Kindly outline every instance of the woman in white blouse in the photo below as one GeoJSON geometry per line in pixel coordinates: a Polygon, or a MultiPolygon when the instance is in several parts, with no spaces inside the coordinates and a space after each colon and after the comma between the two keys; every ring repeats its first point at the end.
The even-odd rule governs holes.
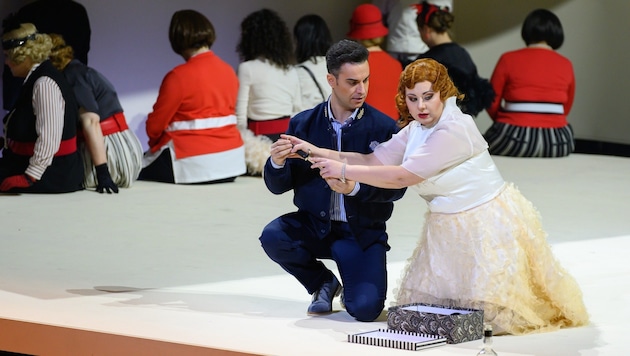
{"type": "Polygon", "coordinates": [[[269,154],[270,144],[286,131],[290,117],[300,111],[302,107],[299,81],[296,69],[291,34],[285,22],[274,10],[262,9],[248,15],[241,23],[241,35],[237,48],[241,60],[237,72],[239,83],[236,110],[238,125],[245,142],[247,170],[250,175],[260,175],[269,154]]]}

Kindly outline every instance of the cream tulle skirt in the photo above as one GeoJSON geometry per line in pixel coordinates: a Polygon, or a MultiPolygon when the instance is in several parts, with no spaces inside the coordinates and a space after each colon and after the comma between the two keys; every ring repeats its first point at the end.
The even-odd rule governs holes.
{"type": "MultiPolygon", "coordinates": [[[[137,178],[142,168],[142,161],[143,153],[141,145],[138,138],[131,130],[128,129],[123,131],[104,136],[108,169],[113,181],[118,187],[123,188],[131,187],[133,183],[137,178]]],[[[83,159],[85,176],[84,177],[84,188],[95,188],[97,184],[95,169],[85,143],[81,141],[80,148],[83,159]]]]}
{"type": "Polygon", "coordinates": [[[586,325],[589,317],[582,299],[582,292],[574,279],[555,259],[541,224],[540,215],[531,203],[511,184],[507,184],[505,189],[493,200],[480,206],[461,213],[453,214],[427,213],[425,227],[417,247],[408,261],[398,285],[395,304],[428,303],[484,310],[484,319],[493,325],[496,334],[520,334],[555,330],[559,328],[586,325]]]}

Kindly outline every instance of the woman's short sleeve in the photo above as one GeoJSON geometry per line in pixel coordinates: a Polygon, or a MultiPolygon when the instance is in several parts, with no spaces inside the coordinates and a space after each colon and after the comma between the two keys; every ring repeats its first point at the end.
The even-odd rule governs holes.
{"type": "Polygon", "coordinates": [[[409,135],[409,126],[407,126],[392,136],[389,140],[378,145],[374,150],[374,154],[379,161],[384,165],[398,165],[402,164],[406,148],[409,135]]]}

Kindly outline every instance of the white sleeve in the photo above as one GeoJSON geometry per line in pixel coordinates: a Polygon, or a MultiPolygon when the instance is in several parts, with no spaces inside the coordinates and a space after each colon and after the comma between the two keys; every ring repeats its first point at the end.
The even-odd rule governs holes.
{"type": "Polygon", "coordinates": [[[65,115],[65,102],[60,89],[56,82],[49,77],[44,76],[37,79],[34,84],[32,103],[36,120],[35,127],[38,136],[35,143],[33,156],[29,159],[29,165],[26,170],[25,173],[39,180],[48,166],[52,164],[53,157],[58,150],[61,142],[63,132],[65,115]]]}
{"type": "Polygon", "coordinates": [[[237,97],[236,107],[237,125],[240,130],[245,130],[247,127],[247,120],[249,101],[250,90],[251,80],[252,77],[246,61],[238,66],[237,74],[239,82],[239,87],[237,97]]]}

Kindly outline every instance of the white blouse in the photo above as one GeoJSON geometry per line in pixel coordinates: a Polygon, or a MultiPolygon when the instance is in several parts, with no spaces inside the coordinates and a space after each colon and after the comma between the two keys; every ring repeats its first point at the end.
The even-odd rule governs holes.
{"type": "Polygon", "coordinates": [[[257,59],[240,63],[237,71],[239,83],[236,111],[238,126],[241,130],[247,128],[247,119],[262,121],[270,120],[288,116],[293,116],[301,110],[302,106],[301,100],[300,85],[297,72],[295,67],[285,70],[272,64],[266,60],[257,59]]]}
{"type": "Polygon", "coordinates": [[[328,75],[325,56],[318,56],[299,64],[296,69],[298,74],[301,90],[301,96],[302,106],[301,110],[305,110],[310,109],[324,101],[326,101],[333,91],[327,81],[327,73],[328,75]],[[301,67],[302,65],[311,71],[323,93],[323,97],[313,79],[305,69],[301,67]]]}
{"type": "Polygon", "coordinates": [[[461,113],[453,97],[447,100],[443,113],[437,124],[427,129],[416,121],[412,122],[386,142],[376,147],[375,156],[385,165],[401,165],[409,171],[426,180],[412,187],[429,203],[429,208],[432,212],[455,213],[477,206],[495,197],[503,187],[504,181],[487,150],[488,147],[471,116],[461,113]]]}

